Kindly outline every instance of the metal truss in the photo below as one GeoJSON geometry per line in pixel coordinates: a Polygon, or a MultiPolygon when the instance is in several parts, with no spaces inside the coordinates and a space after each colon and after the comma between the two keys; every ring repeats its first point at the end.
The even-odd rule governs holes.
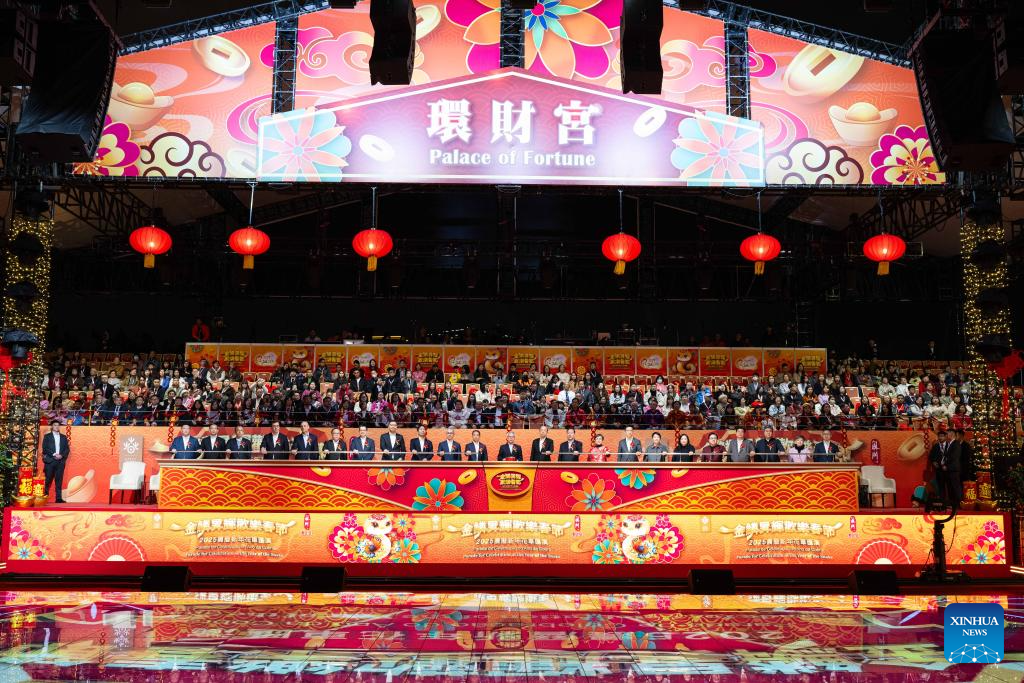
{"type": "Polygon", "coordinates": [[[114,237],[124,237],[136,228],[149,222],[152,210],[140,200],[124,185],[99,183],[91,184],[66,183],[53,199],[55,204],[91,227],[103,236],[114,237]]]}
{"type": "Polygon", "coordinates": [[[1008,198],[1015,201],[1024,200],[1024,96],[1016,95],[1011,98],[1011,121],[1015,142],[1015,146],[1008,164],[1009,191],[1008,198]]]}
{"type": "Polygon", "coordinates": [[[883,227],[887,233],[898,235],[909,242],[938,227],[959,214],[966,207],[965,196],[958,188],[946,187],[944,191],[902,194],[890,194],[883,198],[884,208],[884,219],[878,205],[857,217],[847,228],[848,239],[852,242],[861,242],[879,232],[883,227]]]}
{"type": "Polygon", "coordinates": [[[275,54],[273,81],[272,108],[273,113],[287,112],[294,109],[297,36],[298,16],[289,16],[277,19],[275,30],[275,54]]]}
{"type": "Polygon", "coordinates": [[[271,21],[278,21],[295,18],[302,14],[328,9],[328,0],[274,0],[270,2],[256,4],[234,11],[187,21],[136,33],[123,37],[121,54],[129,54],[248,27],[271,21]]]}
{"type": "Polygon", "coordinates": [[[727,110],[730,115],[742,118],[750,118],[749,90],[750,90],[749,74],[747,29],[745,25],[730,21],[725,23],[725,45],[726,53],[725,60],[726,76],[727,110]]]}
{"type": "Polygon", "coordinates": [[[500,9],[500,67],[524,67],[525,62],[524,41],[524,24],[525,10],[514,8],[508,0],[503,0],[500,9]]]}

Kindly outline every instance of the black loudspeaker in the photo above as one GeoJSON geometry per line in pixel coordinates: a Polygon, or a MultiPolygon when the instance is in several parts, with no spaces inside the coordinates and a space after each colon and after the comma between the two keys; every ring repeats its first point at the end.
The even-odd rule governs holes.
{"type": "Polygon", "coordinates": [[[115,44],[110,30],[98,23],[45,22],[40,26],[39,51],[33,81],[16,135],[17,143],[22,151],[34,159],[45,162],[81,162],[92,158],[100,136],[110,94],[116,55],[115,44]]]}
{"type": "Polygon", "coordinates": [[[896,572],[892,570],[855,570],[848,576],[848,584],[852,593],[858,595],[899,595],[899,586],[896,572]]]}
{"type": "Polygon", "coordinates": [[[416,24],[415,11],[411,0],[371,0],[370,11],[371,22],[374,30],[374,39],[369,64],[372,84],[399,85],[408,85],[411,80],[415,50],[415,32],[416,24]]]}
{"type": "Polygon", "coordinates": [[[302,571],[300,593],[337,593],[344,591],[345,573],[343,567],[304,567],[302,571]]]}
{"type": "Polygon", "coordinates": [[[991,27],[995,75],[999,91],[1004,95],[1010,96],[1024,93],[1024,20],[1024,11],[1019,2],[1012,2],[1007,5],[1005,14],[993,16],[991,27]]]}
{"type": "Polygon", "coordinates": [[[620,61],[622,73],[622,93],[632,92],[639,94],[661,94],[663,71],[660,49],[660,42],[663,25],[663,8],[661,0],[625,0],[621,17],[620,48],[620,61]]]}
{"type": "Polygon", "coordinates": [[[736,591],[735,581],[732,571],[727,570],[695,569],[690,571],[688,581],[690,593],[696,595],[734,595],[736,591]]]}
{"type": "Polygon", "coordinates": [[[979,38],[969,31],[940,30],[933,27],[911,49],[910,55],[916,78],[925,121],[938,163],[944,171],[978,171],[1003,168],[1014,146],[1014,139],[996,84],[993,62],[992,40],[986,36],[979,38]]]}
{"type": "Polygon", "coordinates": [[[0,85],[25,85],[31,82],[35,67],[37,51],[38,25],[35,18],[22,9],[1,9],[0,14],[0,85]]]}
{"type": "Polygon", "coordinates": [[[186,566],[147,566],[144,573],[141,584],[141,592],[184,592],[189,589],[192,579],[192,574],[190,568],[186,566]]]}

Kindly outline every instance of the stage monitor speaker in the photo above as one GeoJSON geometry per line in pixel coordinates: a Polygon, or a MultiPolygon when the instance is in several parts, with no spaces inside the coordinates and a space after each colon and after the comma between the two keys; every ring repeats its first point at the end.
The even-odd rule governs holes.
{"type": "Polygon", "coordinates": [[[344,567],[304,567],[301,574],[301,584],[300,593],[336,593],[344,591],[345,576],[344,567]]]}
{"type": "Polygon", "coordinates": [[[854,570],[848,577],[848,584],[851,591],[857,595],[899,595],[899,586],[896,572],[892,570],[854,570]]]}
{"type": "Polygon", "coordinates": [[[978,38],[972,32],[937,29],[933,27],[912,48],[910,54],[915,73],[925,120],[936,158],[942,171],[984,171],[1004,168],[1015,142],[996,84],[991,39],[987,37],[978,38]]]}
{"type": "Polygon", "coordinates": [[[109,29],[100,23],[56,22],[41,23],[38,42],[39,52],[31,87],[16,135],[18,147],[32,159],[47,162],[83,162],[93,157],[100,136],[110,94],[116,55],[114,39],[109,29]]]}
{"type": "Polygon", "coordinates": [[[693,569],[689,573],[688,581],[690,593],[696,595],[734,595],[736,591],[735,580],[731,570],[693,569]]]}
{"type": "Polygon", "coordinates": [[[184,592],[189,589],[192,579],[192,574],[189,566],[163,565],[151,565],[146,567],[141,584],[141,592],[184,592]]]}
{"type": "Polygon", "coordinates": [[[369,62],[371,80],[371,84],[398,85],[408,85],[411,81],[415,51],[415,40],[416,20],[414,7],[411,0],[371,0],[370,9],[370,17],[374,32],[373,45],[369,62]]]}
{"type": "Polygon", "coordinates": [[[663,71],[661,56],[661,35],[663,27],[663,8],[661,0],[625,0],[620,21],[620,61],[622,73],[622,93],[661,94],[663,71]]]}
{"type": "Polygon", "coordinates": [[[36,63],[38,32],[38,25],[36,19],[23,9],[8,8],[0,10],[0,85],[25,85],[31,83],[36,63]]]}
{"type": "Polygon", "coordinates": [[[995,16],[992,21],[992,38],[995,76],[1000,93],[1009,96],[1024,94],[1024,33],[1024,11],[1019,2],[1010,2],[1007,7],[1005,14],[995,16]]]}

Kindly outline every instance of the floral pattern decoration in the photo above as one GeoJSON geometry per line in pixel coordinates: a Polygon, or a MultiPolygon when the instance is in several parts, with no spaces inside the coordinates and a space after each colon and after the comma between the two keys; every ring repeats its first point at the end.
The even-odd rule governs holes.
{"type": "Polygon", "coordinates": [[[381,563],[414,564],[421,562],[422,552],[414,530],[414,520],[408,515],[397,514],[388,516],[378,514],[373,517],[381,521],[390,521],[390,531],[385,535],[369,534],[354,513],[348,513],[343,516],[342,522],[331,531],[328,538],[328,548],[334,558],[341,562],[352,563],[381,563]]]}
{"type": "MultiPolygon", "coordinates": [[[[599,530],[597,540],[592,553],[593,564],[625,564],[670,563],[676,560],[682,555],[685,544],[682,532],[670,522],[669,515],[658,515],[654,524],[645,533],[629,535],[623,533],[621,527],[623,518],[617,515],[602,515],[598,526],[599,530]]],[[[642,521],[642,516],[631,516],[624,518],[630,522],[642,521]]]]}
{"type": "Polygon", "coordinates": [[[100,140],[94,157],[91,161],[74,165],[74,174],[95,175],[111,177],[133,177],[139,175],[138,161],[140,156],[140,147],[131,140],[131,130],[127,124],[113,121],[110,116],[106,116],[100,140]]]}
{"type": "Polygon", "coordinates": [[[940,171],[925,126],[913,128],[906,125],[899,125],[893,133],[888,133],[881,136],[878,147],[870,156],[870,162],[873,169],[871,180],[872,184],[887,185],[919,185],[944,183],[946,179],[944,173],[940,171]]]}
{"type": "Polygon", "coordinates": [[[628,488],[640,490],[653,483],[656,475],[656,470],[652,469],[626,468],[621,469],[615,469],[615,473],[621,483],[628,488]]]}
{"type": "Polygon", "coordinates": [[[411,612],[412,623],[417,631],[425,632],[431,638],[441,637],[446,633],[453,633],[461,624],[464,617],[462,612],[458,610],[450,610],[413,608],[411,612]]]}
{"type": "Polygon", "coordinates": [[[684,119],[678,126],[679,138],[674,140],[676,147],[671,154],[671,163],[680,171],[679,178],[691,184],[713,183],[717,181],[746,180],[760,176],[762,155],[760,148],[760,136],[757,130],[743,130],[728,122],[716,119],[715,114],[710,113],[705,116],[696,116],[684,119]]]}
{"type": "Polygon", "coordinates": [[[385,491],[390,490],[392,487],[404,484],[406,471],[404,468],[382,467],[374,467],[367,470],[367,475],[369,484],[374,485],[385,491]]]}
{"type": "Polygon", "coordinates": [[[570,506],[573,512],[596,512],[608,510],[621,503],[621,499],[616,493],[615,486],[612,481],[603,479],[596,473],[591,473],[584,479],[578,482],[578,486],[574,486],[565,500],[566,505],[570,506]]]}
{"type": "Polygon", "coordinates": [[[413,498],[412,506],[414,510],[421,511],[441,512],[461,510],[464,504],[464,500],[455,484],[442,479],[434,478],[418,487],[413,498]]]}
{"type": "Polygon", "coordinates": [[[259,172],[262,177],[290,181],[341,180],[343,168],[348,165],[346,158],[352,150],[351,140],[343,134],[344,126],[338,125],[334,113],[325,111],[317,112],[311,109],[298,116],[278,116],[265,125],[261,147],[263,154],[259,172]]]}
{"type": "Polygon", "coordinates": [[[1004,533],[996,522],[990,521],[985,523],[983,530],[974,542],[967,545],[966,552],[960,560],[960,564],[1001,564],[1007,561],[1004,533]]]}

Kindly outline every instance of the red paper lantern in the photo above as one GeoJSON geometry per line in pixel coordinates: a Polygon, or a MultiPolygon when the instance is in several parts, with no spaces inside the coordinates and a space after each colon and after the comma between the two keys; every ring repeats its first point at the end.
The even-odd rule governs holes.
{"type": "Polygon", "coordinates": [[[740,246],[740,253],[746,259],[753,262],[755,275],[760,275],[764,273],[765,263],[776,258],[781,253],[781,242],[772,236],[761,233],[757,233],[744,239],[740,246]]]}
{"type": "Polygon", "coordinates": [[[378,258],[385,256],[392,250],[393,244],[392,238],[386,231],[375,228],[371,228],[359,232],[354,238],[352,243],[355,250],[361,257],[367,258],[367,271],[372,272],[376,270],[378,258]]]}
{"type": "Polygon", "coordinates": [[[889,263],[902,257],[906,250],[906,242],[898,236],[883,233],[866,241],[864,245],[864,253],[866,257],[878,263],[877,275],[887,275],[889,271],[889,263]]]}
{"type": "Polygon", "coordinates": [[[633,236],[620,232],[606,238],[602,245],[603,255],[608,259],[615,262],[614,274],[621,275],[625,272],[626,263],[634,260],[640,255],[642,247],[640,241],[633,236]]]}
{"type": "Polygon", "coordinates": [[[254,269],[254,256],[265,253],[270,247],[270,237],[265,232],[250,226],[233,231],[229,238],[229,246],[237,253],[243,256],[243,269],[254,269]]]}
{"type": "Polygon", "coordinates": [[[131,247],[144,255],[144,268],[153,268],[155,263],[155,256],[165,253],[172,247],[172,239],[168,232],[158,227],[151,225],[138,228],[130,234],[129,241],[131,247]]]}

